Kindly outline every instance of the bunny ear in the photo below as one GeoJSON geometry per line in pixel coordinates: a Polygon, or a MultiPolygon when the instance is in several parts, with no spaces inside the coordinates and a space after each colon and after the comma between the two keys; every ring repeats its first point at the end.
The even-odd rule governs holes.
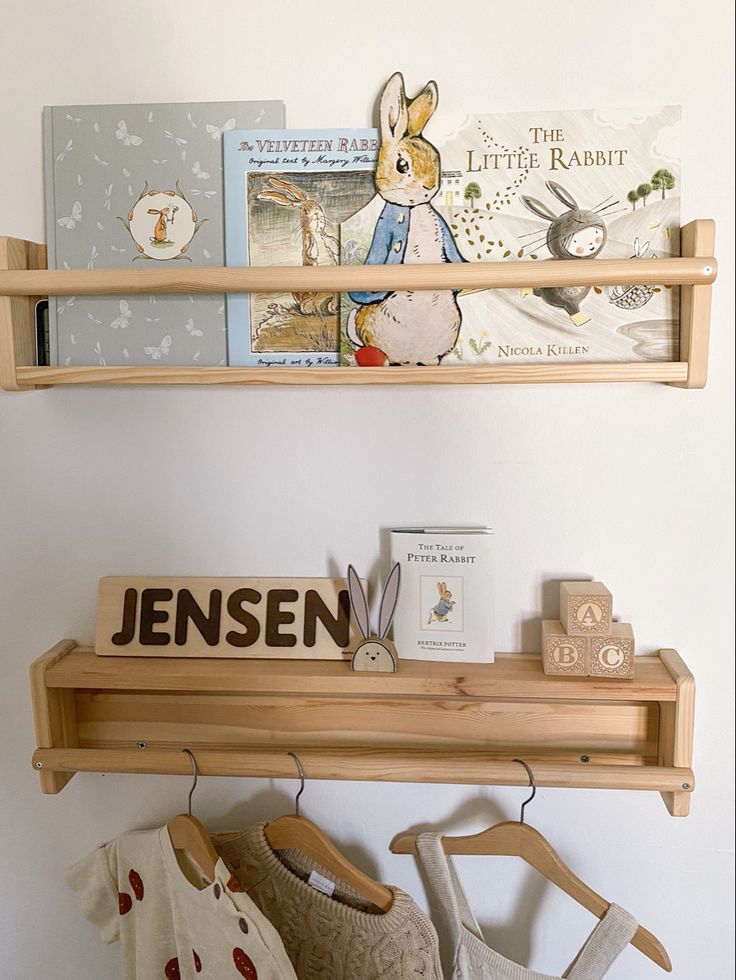
{"type": "Polygon", "coordinates": [[[574,209],[578,208],[578,204],[569,192],[557,182],[549,180],[546,183],[547,188],[553,195],[570,209],[574,209]]]}
{"type": "Polygon", "coordinates": [[[283,178],[273,176],[269,178],[269,183],[273,186],[279,188],[285,192],[287,196],[291,196],[296,200],[302,202],[307,200],[306,195],[300,187],[283,178]]]}
{"type": "Polygon", "coordinates": [[[410,136],[419,136],[436,109],[438,104],[438,88],[436,82],[430,81],[418,96],[414,98],[407,108],[408,118],[407,130],[410,136]]]}
{"type": "Polygon", "coordinates": [[[522,195],[521,199],[526,208],[538,216],[550,222],[555,221],[557,216],[542,202],[535,198],[522,195]]]}
{"type": "Polygon", "coordinates": [[[364,639],[367,639],[369,634],[369,614],[367,601],[358,574],[352,565],[349,565],[347,577],[349,594],[351,606],[359,629],[364,639]]]}
{"type": "Polygon", "coordinates": [[[388,81],[381,96],[379,113],[381,134],[382,140],[395,139],[403,137],[407,131],[408,123],[408,114],[403,76],[397,71],[388,81]]]}
{"type": "Polygon", "coordinates": [[[396,563],[391,571],[384,587],[379,610],[379,635],[381,639],[385,638],[390,627],[396,608],[398,600],[400,585],[400,564],[396,563]]]}
{"type": "Polygon", "coordinates": [[[267,190],[259,193],[256,196],[256,200],[265,201],[269,201],[284,207],[297,207],[300,205],[293,198],[278,191],[267,190]]]}

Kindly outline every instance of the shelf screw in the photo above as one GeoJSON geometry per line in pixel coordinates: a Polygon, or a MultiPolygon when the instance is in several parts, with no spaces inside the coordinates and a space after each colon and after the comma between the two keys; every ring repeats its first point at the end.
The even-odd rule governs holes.
{"type": "Polygon", "coordinates": [[[590,760],[590,756],[586,755],[581,755],[579,760],[583,763],[588,763],[590,760]]]}
{"type": "Polygon", "coordinates": [[[40,770],[41,769],[43,768],[43,763],[39,761],[35,763],[35,768],[40,770]]]}
{"type": "Polygon", "coordinates": [[[142,750],[147,748],[147,742],[142,740],[137,743],[137,747],[142,750]]]}
{"type": "Polygon", "coordinates": [[[710,275],[713,271],[711,266],[706,266],[703,271],[705,275],[710,275]]]}
{"type": "Polygon", "coordinates": [[[690,784],[688,783],[683,783],[682,785],[682,789],[685,790],[689,790],[690,788],[690,784]]]}

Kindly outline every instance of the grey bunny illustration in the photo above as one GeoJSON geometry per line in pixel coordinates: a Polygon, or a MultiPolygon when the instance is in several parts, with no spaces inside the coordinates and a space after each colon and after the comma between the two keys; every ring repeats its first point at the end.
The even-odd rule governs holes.
{"type": "MultiPolygon", "coordinates": [[[[591,259],[599,255],[607,240],[607,228],[602,216],[597,212],[580,208],[573,196],[557,182],[548,180],[545,187],[568,209],[560,215],[555,215],[547,205],[535,198],[522,195],[522,202],[528,210],[550,223],[546,237],[547,246],[553,259],[591,259]]],[[[580,311],[580,305],[591,291],[589,286],[559,286],[543,288],[525,288],[521,290],[522,298],[531,292],[550,306],[563,309],[577,327],[590,323],[590,317],[580,311]]]]}

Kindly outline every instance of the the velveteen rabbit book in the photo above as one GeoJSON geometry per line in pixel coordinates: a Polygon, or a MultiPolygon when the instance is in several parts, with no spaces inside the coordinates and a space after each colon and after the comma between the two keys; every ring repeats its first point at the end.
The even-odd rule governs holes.
{"type": "Polygon", "coordinates": [[[401,595],[393,622],[393,641],[401,659],[489,663],[494,661],[493,614],[493,534],[488,527],[451,528],[394,528],[390,533],[391,562],[401,565],[401,595]]]}
{"type": "MultiPolygon", "coordinates": [[[[374,195],[374,176],[378,146],[378,132],[371,129],[281,130],[231,131],[225,135],[226,258],[229,266],[337,265],[356,260],[355,243],[340,236],[341,223],[362,209],[374,195]]],[[[341,294],[328,291],[284,291],[280,293],[230,293],[227,302],[229,363],[233,365],[278,366],[334,366],[339,360],[341,294]]]]}
{"type": "MultiPolygon", "coordinates": [[[[223,133],[234,128],[274,127],[284,124],[284,104],[279,101],[56,106],[44,108],[46,215],[49,268],[71,269],[203,266],[224,266],[223,133]]],[[[224,295],[157,295],[49,297],[51,363],[78,365],[133,364],[216,365],[226,363],[227,347],[224,295]]]]}
{"type": "Polygon", "coordinates": [[[439,95],[432,81],[412,100],[407,98],[400,74],[388,81],[381,98],[381,142],[376,183],[377,195],[364,210],[342,224],[342,237],[353,241],[352,259],[372,263],[524,261],[651,258],[652,282],[647,286],[387,293],[352,292],[343,307],[341,359],[344,364],[376,363],[380,353],[387,363],[458,365],[473,363],[537,363],[588,361],[676,360],[679,355],[679,290],[657,284],[656,259],[679,254],[680,200],[680,107],[551,111],[490,115],[435,114],[439,95]]]}

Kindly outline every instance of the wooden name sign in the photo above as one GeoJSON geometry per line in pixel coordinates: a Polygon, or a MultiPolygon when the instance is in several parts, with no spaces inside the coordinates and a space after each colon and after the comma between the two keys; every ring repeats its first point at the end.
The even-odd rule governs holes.
{"type": "Polygon", "coordinates": [[[101,655],[121,656],[302,659],[345,659],[344,651],[359,641],[351,616],[348,590],[345,579],[137,577],[105,577],[100,580],[97,609],[96,652],[101,655]]]}

